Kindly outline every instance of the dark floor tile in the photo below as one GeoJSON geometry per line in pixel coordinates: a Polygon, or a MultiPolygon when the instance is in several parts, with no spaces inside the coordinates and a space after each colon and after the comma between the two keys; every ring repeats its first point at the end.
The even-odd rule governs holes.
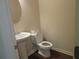
{"type": "Polygon", "coordinates": [[[59,52],[52,50],[51,51],[51,56],[47,58],[44,57],[38,54],[38,51],[33,54],[30,56],[29,55],[29,59],[73,59],[73,57],[59,52]]]}

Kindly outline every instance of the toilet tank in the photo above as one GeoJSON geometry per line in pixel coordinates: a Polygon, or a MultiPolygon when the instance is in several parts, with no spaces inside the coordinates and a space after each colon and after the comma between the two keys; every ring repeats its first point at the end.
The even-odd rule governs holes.
{"type": "Polygon", "coordinates": [[[32,31],[31,32],[31,38],[33,43],[41,43],[39,42],[43,41],[43,37],[41,33],[40,32],[32,31]]]}

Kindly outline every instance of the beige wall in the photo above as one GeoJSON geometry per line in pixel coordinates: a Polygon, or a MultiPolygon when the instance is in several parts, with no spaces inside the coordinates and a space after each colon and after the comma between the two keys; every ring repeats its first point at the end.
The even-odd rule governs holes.
{"type": "Polygon", "coordinates": [[[41,28],[44,36],[47,40],[52,42],[54,45],[54,46],[52,47],[57,48],[61,50],[64,50],[72,53],[73,52],[74,36],[75,32],[74,34],[74,26],[75,26],[74,22],[75,24],[74,20],[75,22],[74,17],[74,10],[73,7],[74,7],[73,3],[74,5],[73,1],[75,0],[39,0],[40,12],[40,16],[41,28]]]}
{"type": "MultiPolygon", "coordinates": [[[[19,17],[19,21],[14,23],[14,27],[15,27],[15,32],[21,32],[21,31],[29,31],[33,29],[34,30],[38,31],[40,29],[40,20],[39,20],[39,6],[38,6],[38,0],[19,0],[20,1],[20,5],[21,5],[21,17],[19,17]]],[[[16,9],[18,4],[16,3],[17,1],[14,1],[12,0],[13,2],[11,2],[13,5],[12,5],[13,7],[12,7],[12,10],[15,10],[11,12],[14,13],[14,16],[17,16],[17,10],[19,11],[18,9],[16,9]],[[13,6],[14,5],[14,6],[13,6]],[[16,9],[16,10],[15,9],[16,9]]],[[[13,20],[18,20],[18,18],[14,17],[13,20]]]]}
{"type": "MultiPolygon", "coordinates": [[[[16,17],[14,19],[13,18],[14,22],[15,22],[14,26],[15,28],[15,32],[27,31],[31,31],[29,30],[33,29],[37,31],[40,30],[40,22],[41,24],[41,29],[44,36],[47,40],[52,42],[53,43],[55,48],[61,49],[72,53],[73,51],[73,47],[74,41],[73,43],[74,39],[74,29],[75,31],[74,26],[75,28],[74,24],[75,26],[74,22],[75,24],[74,20],[74,16],[73,1],[75,0],[39,0],[39,6],[38,5],[38,0],[19,0],[21,4],[21,10],[19,10],[17,9],[19,12],[22,11],[22,13],[20,13],[21,15],[17,16],[17,12],[18,11],[14,10],[11,12],[16,14],[12,17],[16,17]],[[40,19],[39,16],[39,7],[40,5],[40,19]],[[18,17],[20,18],[19,21],[18,21],[18,17]],[[17,20],[14,20],[15,19],[17,19],[18,22],[15,21],[17,20]],[[21,18],[19,17],[21,16],[21,18]]],[[[11,9],[16,9],[16,7],[14,7],[18,5],[14,2],[10,3],[12,4],[13,3],[12,7],[13,6],[15,6],[11,9]]],[[[16,1],[14,0],[9,0],[12,1],[16,1]]]]}

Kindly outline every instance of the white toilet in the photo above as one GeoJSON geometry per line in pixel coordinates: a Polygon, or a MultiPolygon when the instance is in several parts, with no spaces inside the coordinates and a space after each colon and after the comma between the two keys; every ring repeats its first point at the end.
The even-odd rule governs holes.
{"type": "Polygon", "coordinates": [[[42,39],[41,36],[36,32],[32,32],[31,35],[32,41],[35,46],[38,45],[37,46],[39,51],[37,52],[44,57],[50,57],[50,49],[52,48],[53,44],[52,43],[47,41],[43,41],[43,37],[42,39]],[[35,44],[36,44],[37,45],[35,45],[35,44]]]}

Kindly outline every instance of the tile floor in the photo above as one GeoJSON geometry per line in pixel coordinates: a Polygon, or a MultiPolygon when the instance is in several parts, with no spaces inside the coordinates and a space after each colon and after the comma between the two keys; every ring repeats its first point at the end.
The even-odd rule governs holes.
{"type": "Polygon", "coordinates": [[[30,56],[29,55],[29,59],[73,59],[73,57],[59,52],[52,50],[51,51],[51,57],[47,58],[44,57],[38,54],[38,51],[33,54],[30,56]]]}

